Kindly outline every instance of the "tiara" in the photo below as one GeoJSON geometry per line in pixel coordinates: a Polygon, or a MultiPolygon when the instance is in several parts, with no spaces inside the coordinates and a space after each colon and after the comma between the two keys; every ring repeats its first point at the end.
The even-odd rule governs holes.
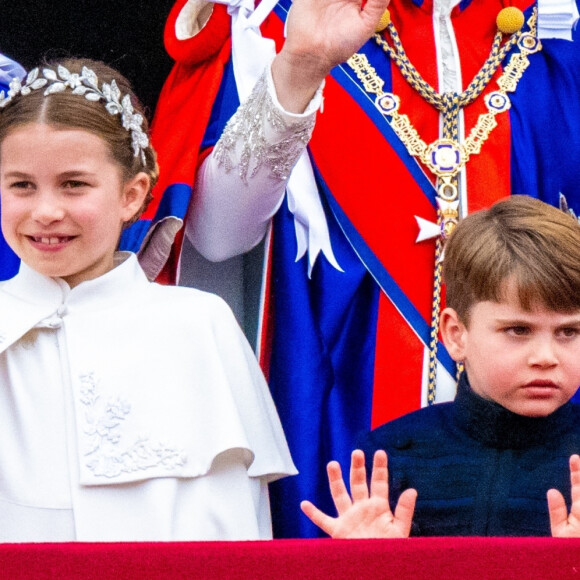
{"type": "Polygon", "coordinates": [[[99,88],[97,75],[90,69],[84,66],[80,74],[71,72],[64,66],[58,65],[57,69],[43,68],[41,73],[39,68],[31,69],[24,82],[15,77],[10,83],[7,95],[4,90],[0,92],[0,108],[5,107],[16,95],[26,96],[34,90],[45,88],[44,96],[62,92],[69,88],[73,94],[84,96],[89,101],[104,101],[107,111],[112,115],[120,114],[123,126],[126,130],[131,132],[133,150],[135,157],[140,155],[142,163],[146,164],[144,151],[149,145],[148,135],[142,130],[143,116],[134,111],[129,94],[123,96],[115,80],[104,84],[99,88]]]}

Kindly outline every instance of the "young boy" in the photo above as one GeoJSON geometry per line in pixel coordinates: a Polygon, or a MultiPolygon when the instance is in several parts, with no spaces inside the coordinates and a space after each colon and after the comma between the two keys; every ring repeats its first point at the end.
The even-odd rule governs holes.
{"type": "Polygon", "coordinates": [[[464,364],[455,401],[421,409],[372,431],[360,440],[360,449],[352,454],[350,499],[337,464],[333,461],[328,468],[331,491],[339,516],[331,519],[307,501],[301,507],[313,522],[334,537],[470,536],[580,536],[580,456],[580,406],[569,401],[580,384],[580,225],[575,218],[547,204],[525,196],[513,196],[484,211],[474,213],[460,223],[446,245],[444,268],[448,307],[442,312],[440,326],[443,340],[453,360],[464,364]],[[369,496],[363,456],[374,458],[369,496]]]}

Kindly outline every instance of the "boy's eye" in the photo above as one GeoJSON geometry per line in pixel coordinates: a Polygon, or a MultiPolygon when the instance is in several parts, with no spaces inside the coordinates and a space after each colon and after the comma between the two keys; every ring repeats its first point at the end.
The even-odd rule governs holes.
{"type": "Polygon", "coordinates": [[[526,326],[512,326],[505,328],[505,332],[509,335],[516,336],[525,336],[529,334],[530,332],[530,328],[526,326]]]}
{"type": "Polygon", "coordinates": [[[561,337],[566,338],[572,338],[578,336],[580,333],[580,329],[577,327],[567,327],[559,329],[558,333],[561,337]]]}

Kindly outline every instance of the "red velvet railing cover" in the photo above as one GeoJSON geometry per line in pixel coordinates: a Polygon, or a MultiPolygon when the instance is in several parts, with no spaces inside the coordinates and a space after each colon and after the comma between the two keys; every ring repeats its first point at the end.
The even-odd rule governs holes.
{"type": "Polygon", "coordinates": [[[452,580],[580,580],[580,539],[522,538],[414,538],[403,540],[280,540],[257,542],[100,543],[38,544],[0,544],[0,578],[4,580],[35,579],[131,580],[168,579],[263,579],[273,580],[296,579],[335,579],[452,580]]]}

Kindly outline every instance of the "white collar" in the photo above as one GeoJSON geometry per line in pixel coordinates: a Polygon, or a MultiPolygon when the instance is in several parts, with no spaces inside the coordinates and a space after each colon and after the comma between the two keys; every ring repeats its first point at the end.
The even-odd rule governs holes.
{"type": "Polygon", "coordinates": [[[22,262],[18,274],[10,280],[0,285],[0,352],[2,352],[32,328],[36,326],[58,327],[63,316],[82,310],[97,310],[125,302],[134,301],[138,293],[150,285],[134,254],[127,252],[118,252],[115,256],[115,267],[105,274],[94,279],[83,282],[71,289],[63,279],[44,276],[22,262]]]}

